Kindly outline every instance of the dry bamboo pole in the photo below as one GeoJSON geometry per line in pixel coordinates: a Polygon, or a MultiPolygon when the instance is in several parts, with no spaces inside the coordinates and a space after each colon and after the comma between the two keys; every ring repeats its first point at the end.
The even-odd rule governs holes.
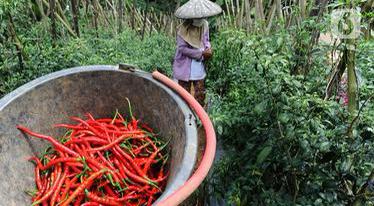
{"type": "Polygon", "coordinates": [[[98,7],[96,3],[96,1],[94,1],[92,2],[93,8],[93,21],[96,34],[96,37],[99,38],[98,29],[98,7]]]}
{"type": "Polygon", "coordinates": [[[119,8],[118,15],[118,33],[122,33],[123,29],[123,10],[124,12],[123,0],[117,0],[119,1],[118,4],[118,10],[119,8]]]}
{"type": "Polygon", "coordinates": [[[134,18],[135,16],[136,9],[137,5],[136,7],[137,1],[135,0],[133,0],[132,9],[132,14],[133,18],[131,18],[131,26],[134,31],[135,29],[135,20],[134,18]]]}
{"type": "Polygon", "coordinates": [[[275,16],[276,10],[276,1],[274,1],[270,11],[267,18],[267,24],[266,33],[269,33],[272,27],[273,21],[275,16]]]}
{"type": "Polygon", "coordinates": [[[36,3],[41,14],[43,20],[44,19],[46,18],[46,14],[45,14],[43,5],[42,0],[36,0],[36,3]]]}
{"type": "Polygon", "coordinates": [[[106,26],[110,26],[111,25],[109,20],[107,16],[104,11],[104,10],[101,5],[99,1],[98,0],[94,0],[95,3],[98,10],[96,11],[98,11],[98,15],[102,16],[103,17],[105,18],[102,18],[106,24],[106,26]]]}
{"type": "Polygon", "coordinates": [[[263,1],[261,0],[256,0],[255,3],[255,10],[256,16],[255,14],[256,19],[256,23],[259,24],[260,29],[263,30],[264,30],[264,27],[263,26],[265,22],[265,19],[263,5],[263,1]]]}
{"type": "Polygon", "coordinates": [[[245,1],[243,0],[242,5],[241,3],[240,11],[238,13],[239,16],[238,21],[239,28],[243,29],[244,27],[244,22],[243,24],[245,6],[245,1]]]}
{"type": "Polygon", "coordinates": [[[283,21],[283,11],[282,4],[281,0],[276,0],[277,10],[277,15],[279,20],[282,21],[283,21]]]}
{"type": "Polygon", "coordinates": [[[228,23],[229,21],[231,25],[231,17],[230,8],[228,2],[228,0],[225,0],[225,5],[227,9],[226,8],[227,15],[224,11],[224,16],[227,16],[228,18],[228,23]]]}
{"type": "Polygon", "coordinates": [[[251,4],[249,0],[245,0],[245,4],[246,18],[245,16],[246,24],[246,28],[248,32],[251,30],[253,22],[251,16],[251,4]]]}
{"type": "Polygon", "coordinates": [[[69,22],[65,15],[63,10],[62,8],[59,0],[56,0],[55,5],[56,3],[57,12],[65,22],[69,22]]]}
{"type": "Polygon", "coordinates": [[[10,35],[13,40],[17,51],[17,55],[18,59],[21,69],[25,68],[24,67],[24,60],[28,60],[28,57],[24,49],[23,45],[16,32],[15,26],[14,24],[12,15],[8,12],[7,12],[9,24],[8,22],[8,31],[10,35]]]}
{"type": "Polygon", "coordinates": [[[78,5],[76,0],[71,0],[72,11],[73,21],[73,27],[77,36],[79,37],[80,36],[79,27],[79,5],[78,5]]]}
{"type": "Polygon", "coordinates": [[[355,116],[358,106],[357,102],[358,98],[358,89],[357,78],[355,70],[355,60],[356,56],[355,52],[356,48],[356,44],[354,39],[348,39],[347,41],[346,39],[347,55],[347,61],[348,81],[348,110],[351,117],[355,116]]]}
{"type": "Polygon", "coordinates": [[[55,13],[56,5],[56,1],[54,0],[49,0],[50,15],[51,23],[51,33],[53,41],[52,41],[54,46],[55,46],[57,39],[57,30],[56,26],[57,28],[56,21],[56,14],[55,16],[56,12],[55,13]]]}
{"type": "MultiPolygon", "coordinates": [[[[64,21],[62,17],[58,14],[56,14],[56,18],[60,21],[67,30],[70,35],[71,33],[71,36],[76,37],[76,34],[75,33],[67,22],[64,21]]],[[[48,9],[49,9],[49,3],[45,0],[43,0],[43,2],[48,9]]]]}
{"type": "Polygon", "coordinates": [[[302,20],[304,20],[306,17],[306,9],[307,5],[306,0],[299,0],[300,13],[301,19],[302,20]]]}

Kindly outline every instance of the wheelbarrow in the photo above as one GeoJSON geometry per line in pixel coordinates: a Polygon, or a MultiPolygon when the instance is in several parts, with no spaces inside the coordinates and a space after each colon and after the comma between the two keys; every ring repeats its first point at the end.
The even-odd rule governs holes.
{"type": "Polygon", "coordinates": [[[30,156],[41,153],[48,143],[37,139],[25,139],[20,132],[16,129],[16,125],[21,124],[35,131],[55,136],[61,136],[63,131],[57,130],[50,130],[53,124],[64,122],[71,116],[82,116],[88,112],[99,118],[111,116],[116,109],[122,112],[129,112],[125,98],[129,98],[133,106],[133,112],[137,118],[141,119],[159,132],[161,136],[166,138],[171,137],[171,150],[170,173],[165,191],[153,205],[167,206],[180,204],[196,189],[206,176],[213,162],[216,143],[214,129],[207,115],[202,108],[191,95],[165,76],[157,72],[150,74],[129,66],[120,66],[123,70],[116,66],[86,66],[64,70],[43,76],[20,87],[0,100],[0,199],[1,205],[14,206],[31,205],[31,198],[24,192],[34,187],[34,166],[27,160],[30,156]],[[194,112],[201,120],[207,136],[205,152],[199,167],[194,172],[197,156],[197,148],[198,144],[197,129],[194,112]]]}

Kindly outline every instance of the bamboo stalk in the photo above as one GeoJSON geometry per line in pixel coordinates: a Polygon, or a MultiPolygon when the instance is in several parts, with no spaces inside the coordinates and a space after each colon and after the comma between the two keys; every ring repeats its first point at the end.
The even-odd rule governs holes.
{"type": "Polygon", "coordinates": [[[13,19],[12,15],[8,12],[7,13],[9,20],[8,28],[9,28],[8,32],[9,32],[11,37],[13,40],[16,47],[17,53],[18,58],[21,69],[24,67],[24,63],[23,60],[28,60],[28,57],[24,50],[24,49],[23,45],[17,34],[13,20],[13,19]]]}
{"type": "Polygon", "coordinates": [[[106,26],[110,26],[111,25],[109,20],[107,16],[104,11],[104,10],[101,5],[99,1],[97,0],[92,0],[95,2],[98,13],[98,15],[100,15],[105,18],[103,18],[106,24],[106,26]]]}
{"type": "MultiPolygon", "coordinates": [[[[69,25],[69,24],[65,22],[59,14],[56,14],[56,18],[61,22],[70,34],[74,37],[76,37],[76,35],[72,29],[69,25]]],[[[49,10],[49,5],[47,1],[45,0],[43,0],[43,2],[47,7],[49,10]]]]}
{"type": "Polygon", "coordinates": [[[46,18],[46,15],[44,11],[42,0],[36,0],[36,3],[41,14],[43,20],[44,19],[46,18]]]}
{"type": "Polygon", "coordinates": [[[256,10],[256,16],[257,20],[263,22],[265,19],[264,15],[263,4],[262,0],[256,0],[255,6],[256,10]]]}
{"type": "Polygon", "coordinates": [[[306,17],[306,0],[299,0],[299,4],[300,10],[301,20],[304,20],[306,17]]]}
{"type": "Polygon", "coordinates": [[[249,0],[245,0],[245,4],[246,18],[245,17],[246,21],[246,27],[247,31],[250,31],[252,27],[253,21],[252,23],[251,12],[251,4],[249,0]]]}
{"type": "Polygon", "coordinates": [[[123,4],[123,0],[119,0],[118,9],[119,9],[118,14],[119,15],[118,18],[118,33],[122,33],[123,27],[122,25],[123,21],[123,9],[124,11],[123,4]]]}
{"type": "Polygon", "coordinates": [[[350,39],[346,41],[347,45],[347,61],[348,81],[348,110],[351,116],[351,117],[355,115],[356,115],[356,111],[358,106],[357,102],[358,98],[358,92],[357,78],[355,70],[355,57],[356,59],[355,50],[355,41],[354,39],[350,39]]]}
{"type": "Polygon", "coordinates": [[[273,22],[274,16],[275,18],[276,8],[276,1],[274,1],[268,16],[267,20],[268,20],[267,24],[266,33],[269,33],[271,29],[273,22]]]}
{"type": "Polygon", "coordinates": [[[277,8],[278,19],[281,21],[283,21],[283,10],[282,12],[283,8],[282,10],[282,4],[281,0],[276,0],[277,8]]]}
{"type": "MultiPolygon", "coordinates": [[[[134,18],[136,9],[137,5],[136,7],[137,0],[133,0],[132,11],[132,15],[134,18]]],[[[134,31],[135,29],[135,19],[133,18],[131,18],[131,26],[134,31]]]]}
{"type": "Polygon", "coordinates": [[[57,12],[65,22],[69,22],[66,17],[64,13],[60,3],[59,0],[56,0],[55,5],[56,3],[57,12]]]}
{"type": "Polygon", "coordinates": [[[72,11],[73,17],[73,24],[75,32],[78,38],[80,36],[79,27],[79,4],[78,6],[76,0],[71,0],[72,11]]]}
{"type": "Polygon", "coordinates": [[[94,1],[92,2],[93,6],[93,11],[94,15],[93,16],[93,21],[96,34],[96,37],[99,38],[98,29],[98,7],[96,1],[94,1]]]}
{"type": "Polygon", "coordinates": [[[243,1],[241,5],[240,10],[238,13],[239,17],[238,20],[238,24],[240,28],[244,28],[244,22],[243,24],[244,15],[245,5],[245,1],[243,1]]]}
{"type": "Polygon", "coordinates": [[[55,10],[56,6],[55,2],[56,4],[55,0],[49,0],[50,10],[51,14],[50,12],[51,24],[51,31],[53,42],[53,44],[55,44],[57,39],[57,34],[56,23],[55,10]]]}
{"type": "Polygon", "coordinates": [[[228,1],[229,0],[225,0],[225,4],[227,9],[226,8],[227,16],[226,14],[225,16],[226,13],[224,12],[224,18],[226,16],[228,17],[228,21],[229,21],[231,25],[231,15],[229,6],[228,1]]]}

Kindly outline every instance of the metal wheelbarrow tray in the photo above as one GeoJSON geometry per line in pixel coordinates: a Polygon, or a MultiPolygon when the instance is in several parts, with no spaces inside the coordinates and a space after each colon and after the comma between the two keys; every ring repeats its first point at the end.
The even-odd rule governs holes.
{"type": "Polygon", "coordinates": [[[38,132],[54,136],[63,136],[63,129],[57,130],[52,128],[53,124],[60,123],[69,123],[69,116],[78,116],[83,117],[85,113],[90,112],[97,118],[106,117],[112,117],[116,109],[123,113],[128,113],[128,107],[126,101],[126,97],[130,99],[134,115],[150,125],[164,138],[171,138],[171,151],[170,174],[165,192],[158,200],[159,201],[165,198],[185,183],[190,176],[196,161],[197,149],[197,131],[194,117],[188,105],[175,93],[170,89],[152,78],[151,74],[138,71],[133,72],[118,70],[116,66],[89,66],[74,68],[53,73],[37,79],[17,89],[0,100],[0,205],[15,206],[30,205],[32,199],[24,192],[34,188],[34,165],[26,160],[35,153],[39,154],[49,145],[46,141],[35,139],[25,140],[24,136],[15,128],[18,123],[38,132]]]}

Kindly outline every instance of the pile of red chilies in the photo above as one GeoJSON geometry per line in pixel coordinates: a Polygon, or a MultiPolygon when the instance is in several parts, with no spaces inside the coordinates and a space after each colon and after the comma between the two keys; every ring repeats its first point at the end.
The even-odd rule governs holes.
{"type": "Polygon", "coordinates": [[[33,205],[65,206],[72,205],[90,206],[109,205],[151,205],[161,193],[165,186],[167,177],[166,165],[168,157],[166,146],[153,132],[151,128],[132,117],[128,123],[117,111],[115,118],[111,119],[96,119],[90,114],[86,115],[88,119],[84,120],[77,117],[70,118],[78,123],[75,125],[59,124],[54,127],[69,129],[67,134],[59,140],[49,136],[36,133],[22,126],[16,127],[26,134],[49,141],[53,145],[53,149],[49,149],[40,158],[36,157],[29,158],[36,163],[35,172],[35,179],[37,190],[32,196],[33,205]]]}

